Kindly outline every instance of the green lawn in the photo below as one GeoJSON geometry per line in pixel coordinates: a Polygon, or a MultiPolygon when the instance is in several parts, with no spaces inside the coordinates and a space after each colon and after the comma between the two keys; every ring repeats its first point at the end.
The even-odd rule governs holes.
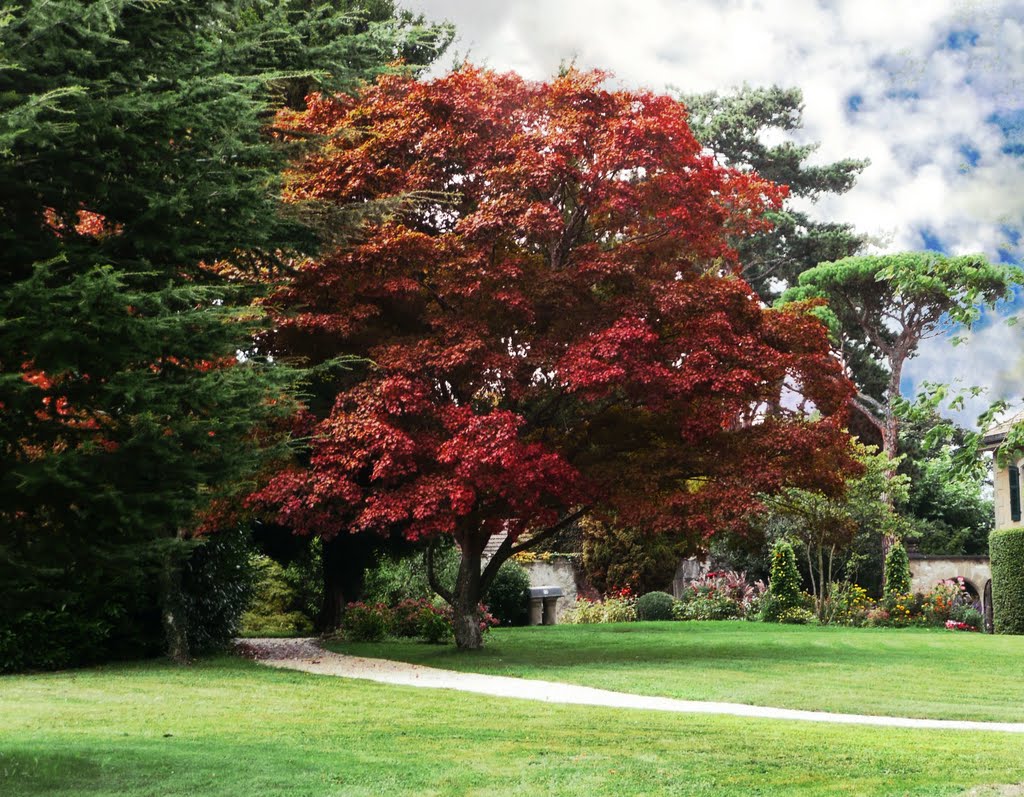
{"type": "Polygon", "coordinates": [[[564,706],[382,685],[266,669],[240,660],[221,659],[182,669],[157,663],[62,673],[0,678],[0,794],[21,797],[41,795],[87,796],[254,795],[613,795],[954,795],[976,784],[1024,783],[1024,737],[1007,734],[894,730],[564,706]]]}
{"type": "Polygon", "coordinates": [[[378,644],[339,644],[331,647],[342,652],[416,662],[437,667],[559,681],[643,694],[803,709],[947,719],[967,719],[1024,722],[1024,637],[995,636],[924,629],[869,629],[787,626],[740,622],[671,622],[499,629],[491,632],[482,652],[464,653],[452,647],[401,641],[378,644]]]}

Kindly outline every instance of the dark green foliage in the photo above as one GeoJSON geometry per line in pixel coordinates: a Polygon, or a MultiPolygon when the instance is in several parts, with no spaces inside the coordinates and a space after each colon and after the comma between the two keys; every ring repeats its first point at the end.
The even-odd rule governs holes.
{"type": "Polygon", "coordinates": [[[990,536],[989,545],[991,558],[993,617],[995,634],[1024,634],[1024,528],[1008,528],[994,531],[990,536]]]}
{"type": "Polygon", "coordinates": [[[483,602],[502,626],[510,626],[525,625],[528,618],[527,590],[530,585],[529,575],[525,568],[510,559],[502,564],[485,594],[483,602]]]}
{"type": "Polygon", "coordinates": [[[784,540],[780,540],[773,546],[771,558],[769,593],[774,599],[780,614],[788,609],[799,606],[801,602],[800,577],[797,570],[795,556],[792,546],[784,540]]]}
{"type": "Polygon", "coordinates": [[[191,552],[182,572],[182,588],[188,620],[187,624],[189,647],[193,653],[208,653],[225,648],[237,633],[242,615],[252,599],[254,574],[248,529],[240,528],[235,530],[227,530],[203,539],[191,552]]]}
{"type": "MultiPolygon", "coordinates": [[[[282,452],[272,423],[290,411],[288,371],[263,361],[250,344],[260,318],[251,308],[252,291],[227,278],[259,267],[274,268],[315,237],[281,209],[279,175],[291,153],[266,131],[276,106],[319,82],[332,89],[382,69],[399,54],[429,56],[449,33],[393,18],[391,3],[377,2],[369,15],[353,15],[351,3],[260,0],[138,2],[134,0],[27,0],[0,13],[0,439],[0,604],[0,643],[18,649],[19,667],[56,666],[154,652],[159,632],[158,599],[168,606],[199,605],[204,598],[178,594],[190,577],[179,569],[190,548],[188,539],[208,508],[221,508],[252,487],[252,474],[282,452]]],[[[192,641],[210,644],[204,629],[192,641]]]]}
{"type": "Polygon", "coordinates": [[[634,594],[666,589],[670,586],[681,558],[693,553],[689,544],[669,533],[645,534],[638,530],[625,528],[590,518],[586,518],[579,523],[583,534],[583,566],[588,581],[598,592],[607,593],[629,587],[634,594]]]}
{"type": "Polygon", "coordinates": [[[639,620],[673,620],[673,606],[675,602],[672,596],[664,592],[654,591],[642,595],[637,602],[637,615],[639,620]]]}
{"type": "Polygon", "coordinates": [[[908,554],[900,541],[896,540],[890,547],[885,558],[885,576],[884,593],[886,597],[906,595],[910,593],[911,579],[908,554]]]}
{"type": "MultiPolygon", "coordinates": [[[[825,194],[842,194],[850,189],[868,161],[847,159],[828,164],[811,166],[807,162],[817,145],[799,145],[791,141],[769,146],[763,142],[767,131],[788,133],[802,126],[803,99],[800,89],[767,88],[744,87],[731,94],[712,93],[681,96],[690,111],[690,124],[697,139],[727,165],[743,170],[751,170],[776,183],[789,186],[790,196],[814,200],[825,194]]],[[[854,233],[848,224],[814,221],[788,201],[782,210],[769,214],[773,230],[736,242],[745,277],[768,303],[777,295],[773,279],[794,286],[800,273],[821,263],[855,254],[863,245],[864,237],[854,233]]]]}

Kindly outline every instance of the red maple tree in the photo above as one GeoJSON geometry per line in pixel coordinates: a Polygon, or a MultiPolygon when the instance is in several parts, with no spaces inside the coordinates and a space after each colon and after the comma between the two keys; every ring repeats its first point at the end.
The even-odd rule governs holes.
{"type": "Polygon", "coordinates": [[[477,614],[481,596],[503,561],[589,512],[611,514],[633,527],[690,534],[695,541],[740,524],[759,494],[794,485],[837,492],[852,464],[842,423],[852,388],[830,357],[825,330],[800,307],[768,310],[736,274],[736,258],[726,240],[757,231],[766,209],[777,206],[785,190],[755,176],[722,168],[700,151],[681,104],[665,95],[605,89],[606,75],[572,71],[546,84],[469,67],[426,84],[389,76],[352,98],[310,97],[308,111],[280,115],[277,126],[303,136],[322,135],[326,143],[290,174],[289,199],[324,211],[387,205],[355,241],[308,262],[270,301],[277,323],[265,343],[279,353],[320,361],[339,354],[364,356],[372,364],[350,375],[324,413],[309,419],[310,448],[302,462],[276,475],[251,501],[295,532],[331,537],[356,532],[399,532],[412,539],[453,535],[462,554],[456,588],[442,593],[455,608],[457,644],[466,648],[482,644],[477,614]],[[481,554],[493,535],[507,535],[486,565],[481,554]],[[779,400],[788,387],[795,400],[779,400]]]}

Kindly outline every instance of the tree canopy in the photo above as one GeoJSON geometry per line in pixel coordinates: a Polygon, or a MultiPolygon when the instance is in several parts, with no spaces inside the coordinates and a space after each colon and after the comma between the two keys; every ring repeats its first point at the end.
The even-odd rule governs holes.
{"type": "MultiPolygon", "coordinates": [[[[376,3],[377,16],[356,13],[354,4],[237,0],[232,2],[28,1],[0,16],[0,407],[0,444],[5,467],[0,479],[0,560],[4,607],[0,640],[37,640],[63,652],[41,650],[32,663],[52,665],[109,654],[117,639],[134,634],[134,653],[146,650],[138,629],[152,619],[154,575],[176,579],[177,564],[205,508],[228,491],[253,488],[248,480],[278,439],[272,423],[289,409],[285,371],[236,354],[249,348],[255,317],[250,292],[228,284],[213,266],[281,265],[315,239],[295,218],[281,212],[280,173],[291,152],[266,129],[296,79],[335,90],[384,70],[402,52],[430,54],[447,41],[448,32],[392,16],[389,3],[376,3]]],[[[181,613],[164,601],[165,619],[181,613]]]]}
{"type": "Polygon", "coordinates": [[[983,307],[991,307],[1009,295],[1012,286],[1022,280],[1017,270],[987,261],[982,255],[948,256],[933,252],[911,252],[886,255],[853,257],[822,264],[800,275],[798,285],[783,294],[782,302],[823,298],[828,304],[818,312],[829,325],[839,358],[850,371],[856,363],[871,362],[877,371],[886,375],[882,396],[872,395],[870,390],[861,388],[855,402],[881,433],[884,452],[892,456],[898,451],[898,420],[894,405],[900,395],[900,384],[905,363],[916,354],[921,341],[974,323],[983,307]]]}
{"type": "Polygon", "coordinates": [[[424,84],[389,76],[351,98],[312,97],[308,111],[279,115],[277,127],[324,137],[328,143],[289,175],[288,196],[293,202],[345,205],[400,199],[392,214],[369,222],[360,240],[304,262],[292,280],[269,300],[277,321],[265,344],[278,355],[316,361],[344,353],[366,357],[373,365],[342,379],[333,407],[308,419],[309,452],[252,499],[285,526],[328,537],[360,530],[399,531],[411,539],[453,535],[463,556],[454,593],[459,645],[480,645],[476,603],[502,560],[589,512],[614,512],[618,520],[656,533],[670,530],[699,539],[742,522],[756,495],[799,484],[835,493],[853,468],[843,424],[850,387],[829,351],[824,328],[802,308],[767,309],[734,270],[738,261],[729,239],[763,227],[764,212],[782,201],[778,188],[755,175],[719,167],[691,135],[682,103],[663,95],[602,89],[603,74],[571,71],[546,84],[469,68],[424,84]],[[777,398],[784,384],[815,405],[816,419],[777,398]],[[481,551],[493,535],[506,535],[485,569],[481,551]]]}
{"type": "Polygon", "coordinates": [[[842,194],[852,188],[858,175],[869,162],[850,158],[815,166],[809,162],[818,145],[796,143],[788,138],[777,144],[765,143],[769,137],[787,136],[802,127],[802,92],[798,89],[775,86],[755,88],[745,86],[730,93],[680,94],[689,111],[689,123],[696,138],[726,166],[754,173],[788,189],[788,197],[781,207],[770,208],[765,214],[772,224],[756,234],[734,240],[743,274],[763,299],[770,302],[779,295],[779,286],[793,287],[801,273],[821,263],[857,254],[865,240],[844,223],[814,220],[792,200],[815,201],[825,194],[842,194]]]}

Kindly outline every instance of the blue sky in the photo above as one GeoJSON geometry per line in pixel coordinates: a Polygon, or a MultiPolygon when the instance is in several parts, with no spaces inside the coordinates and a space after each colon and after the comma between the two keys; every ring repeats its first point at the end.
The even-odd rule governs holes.
{"type": "MultiPolygon", "coordinates": [[[[805,97],[805,127],[799,139],[821,142],[817,155],[823,161],[852,157],[872,160],[851,193],[819,202],[812,212],[823,218],[849,222],[871,237],[874,252],[933,249],[955,254],[981,252],[1003,263],[1021,264],[1024,255],[1024,0],[642,0],[406,0],[405,6],[435,20],[448,19],[457,26],[454,56],[541,80],[552,75],[563,61],[611,70],[622,85],[662,90],[671,85],[687,91],[725,90],[742,84],[798,86],[805,97]]],[[[928,341],[905,371],[904,394],[923,380],[987,385],[993,397],[1024,400],[1024,325],[1009,328],[1001,319],[1015,308],[1005,308],[997,315],[990,314],[956,348],[946,338],[928,341]]],[[[958,418],[970,422],[984,402],[978,401],[958,418]]]]}

